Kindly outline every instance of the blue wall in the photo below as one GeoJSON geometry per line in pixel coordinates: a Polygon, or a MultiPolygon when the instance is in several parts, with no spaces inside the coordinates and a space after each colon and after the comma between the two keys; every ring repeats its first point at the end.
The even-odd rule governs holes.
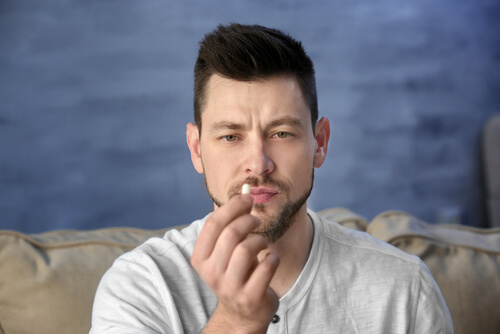
{"type": "Polygon", "coordinates": [[[185,124],[192,119],[192,71],[199,39],[218,24],[232,21],[263,24],[283,29],[302,41],[316,65],[320,112],[329,117],[333,125],[329,156],[324,167],[316,171],[316,186],[308,205],[317,210],[342,205],[369,218],[388,209],[405,210],[431,222],[437,222],[443,213],[457,209],[466,224],[485,226],[480,159],[480,133],[485,120],[500,109],[500,5],[498,1],[435,0],[415,1],[222,1],[77,1],[2,0],[0,4],[0,228],[31,232],[59,229],[85,229],[118,226],[157,228],[187,223],[206,214],[212,208],[202,178],[192,168],[185,142],[185,124]]]}

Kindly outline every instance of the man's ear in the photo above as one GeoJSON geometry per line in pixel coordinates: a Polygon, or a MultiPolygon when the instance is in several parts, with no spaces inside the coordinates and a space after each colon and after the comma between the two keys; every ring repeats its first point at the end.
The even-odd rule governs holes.
{"type": "Polygon", "coordinates": [[[330,123],[327,117],[323,117],[317,122],[315,132],[316,147],[314,155],[314,167],[318,168],[321,167],[324,162],[325,161],[328,149],[328,145],[330,136],[330,123]]]}
{"type": "Polygon", "coordinates": [[[197,126],[192,123],[188,123],[186,127],[186,134],[187,144],[189,148],[191,154],[191,158],[193,165],[195,169],[198,173],[203,174],[204,172],[203,166],[201,158],[201,152],[199,132],[197,126]]]}

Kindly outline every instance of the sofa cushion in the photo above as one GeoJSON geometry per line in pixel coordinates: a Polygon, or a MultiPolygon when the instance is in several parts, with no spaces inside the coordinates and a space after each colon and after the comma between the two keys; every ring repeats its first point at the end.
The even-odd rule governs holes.
{"type": "Polygon", "coordinates": [[[359,215],[348,209],[340,207],[335,207],[320,211],[317,213],[329,221],[336,222],[343,226],[348,227],[355,230],[362,231],[366,231],[368,224],[367,220],[363,217],[359,215]]]}
{"type": "Polygon", "coordinates": [[[33,333],[88,333],[90,329],[92,305],[97,286],[102,276],[118,256],[132,249],[152,236],[162,236],[166,230],[150,231],[128,228],[112,228],[90,231],[57,231],[33,235],[27,235],[12,231],[0,231],[0,333],[16,334],[33,333]]]}
{"type": "Polygon", "coordinates": [[[378,215],[368,226],[367,232],[377,238],[395,246],[404,251],[418,256],[425,262],[440,288],[449,308],[457,334],[468,333],[500,333],[500,320],[498,306],[500,299],[500,229],[485,229],[475,228],[458,225],[435,225],[426,223],[407,213],[394,211],[378,215]]]}

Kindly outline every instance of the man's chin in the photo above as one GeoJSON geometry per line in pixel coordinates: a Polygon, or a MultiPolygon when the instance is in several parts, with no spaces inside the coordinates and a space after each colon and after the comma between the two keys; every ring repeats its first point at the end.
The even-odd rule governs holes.
{"type": "Polygon", "coordinates": [[[271,210],[270,205],[268,204],[261,204],[259,203],[255,204],[254,202],[251,213],[252,214],[259,217],[263,214],[269,215],[269,213],[271,210]]]}
{"type": "Polygon", "coordinates": [[[287,202],[282,207],[272,208],[266,205],[254,205],[251,214],[257,217],[261,220],[261,226],[252,233],[259,235],[265,238],[268,243],[273,244],[283,237],[296,220],[296,217],[299,213],[301,206],[296,206],[290,205],[291,203],[287,202]]]}
{"type": "Polygon", "coordinates": [[[270,223],[263,222],[263,224],[257,229],[250,233],[252,234],[259,235],[263,237],[269,244],[274,244],[283,237],[289,229],[290,225],[286,226],[279,224],[270,223]]]}

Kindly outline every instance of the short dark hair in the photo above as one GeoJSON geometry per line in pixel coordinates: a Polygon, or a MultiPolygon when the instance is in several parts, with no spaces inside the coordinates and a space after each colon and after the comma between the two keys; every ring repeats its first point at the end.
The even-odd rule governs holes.
{"type": "Polygon", "coordinates": [[[206,88],[211,75],[216,74],[225,78],[241,81],[250,81],[269,78],[273,76],[284,75],[294,75],[297,80],[306,103],[310,109],[313,132],[318,118],[318,108],[315,75],[313,63],[305,51],[301,43],[290,36],[278,30],[256,25],[244,25],[233,23],[225,26],[220,24],[214,31],[205,35],[200,44],[199,54],[194,67],[194,119],[199,131],[201,132],[201,113],[206,101],[206,88]]]}

